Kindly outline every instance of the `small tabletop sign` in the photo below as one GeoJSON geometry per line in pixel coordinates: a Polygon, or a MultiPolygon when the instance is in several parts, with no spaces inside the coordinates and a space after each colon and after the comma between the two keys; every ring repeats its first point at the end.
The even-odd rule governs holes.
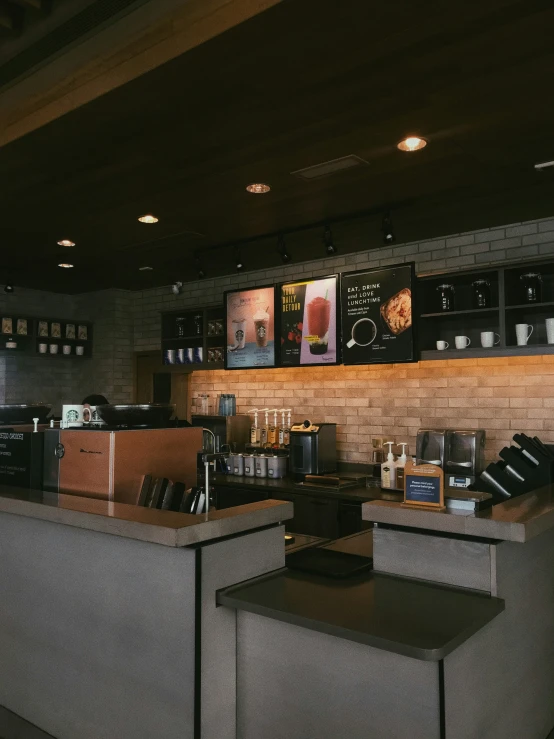
{"type": "Polygon", "coordinates": [[[430,464],[415,465],[409,460],[405,466],[404,501],[403,506],[410,507],[416,506],[434,510],[444,510],[444,473],[442,469],[436,465],[430,464]]]}

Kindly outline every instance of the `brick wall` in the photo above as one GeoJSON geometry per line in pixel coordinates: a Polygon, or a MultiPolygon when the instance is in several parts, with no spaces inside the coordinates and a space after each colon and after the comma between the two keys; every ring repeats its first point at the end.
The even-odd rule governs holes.
{"type": "Polygon", "coordinates": [[[426,361],[410,364],[233,371],[216,370],[193,373],[193,393],[207,392],[213,395],[223,392],[236,393],[238,412],[244,413],[254,408],[294,408],[293,419],[338,423],[338,457],[345,461],[366,462],[370,460],[371,438],[384,436],[397,442],[407,441],[411,450],[415,450],[416,429],[423,427],[485,428],[487,435],[486,455],[489,460],[495,459],[500,449],[509,444],[513,434],[519,431],[538,436],[546,442],[554,441],[554,356],[492,358],[426,361]]]}

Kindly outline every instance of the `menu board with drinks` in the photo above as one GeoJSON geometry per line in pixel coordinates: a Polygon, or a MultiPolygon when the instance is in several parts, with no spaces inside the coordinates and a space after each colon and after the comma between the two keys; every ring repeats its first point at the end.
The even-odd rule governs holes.
{"type": "Polygon", "coordinates": [[[415,267],[412,263],[342,274],[341,292],[342,336],[343,364],[361,364],[410,362],[416,360],[413,321],[413,299],[415,280],[415,267]]]}
{"type": "Polygon", "coordinates": [[[338,277],[334,275],[326,278],[283,284],[281,290],[280,322],[281,342],[280,358],[283,366],[319,365],[334,364],[338,363],[337,327],[338,277]]]}
{"type": "Polygon", "coordinates": [[[271,367],[275,366],[275,329],[274,325],[275,309],[275,290],[274,286],[227,292],[225,297],[226,309],[226,328],[227,338],[225,354],[225,369],[241,369],[271,367]]]}

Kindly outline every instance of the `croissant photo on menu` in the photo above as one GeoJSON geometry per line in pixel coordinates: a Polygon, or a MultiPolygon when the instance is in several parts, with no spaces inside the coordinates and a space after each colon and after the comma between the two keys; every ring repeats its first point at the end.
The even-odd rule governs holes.
{"type": "Polygon", "coordinates": [[[380,312],[382,317],[389,329],[394,335],[398,335],[412,326],[412,301],[411,290],[408,288],[404,288],[380,306],[380,312]]]}

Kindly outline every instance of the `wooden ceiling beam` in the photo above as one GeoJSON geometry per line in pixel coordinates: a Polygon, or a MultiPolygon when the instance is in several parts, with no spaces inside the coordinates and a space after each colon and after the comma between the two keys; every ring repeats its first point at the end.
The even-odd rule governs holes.
{"type": "Polygon", "coordinates": [[[17,33],[21,30],[25,11],[22,7],[13,4],[7,0],[0,0],[0,27],[13,33],[17,33]]]}
{"type": "Polygon", "coordinates": [[[12,4],[20,6],[24,8],[32,8],[38,10],[43,10],[45,4],[43,0],[7,0],[12,4]]]}

